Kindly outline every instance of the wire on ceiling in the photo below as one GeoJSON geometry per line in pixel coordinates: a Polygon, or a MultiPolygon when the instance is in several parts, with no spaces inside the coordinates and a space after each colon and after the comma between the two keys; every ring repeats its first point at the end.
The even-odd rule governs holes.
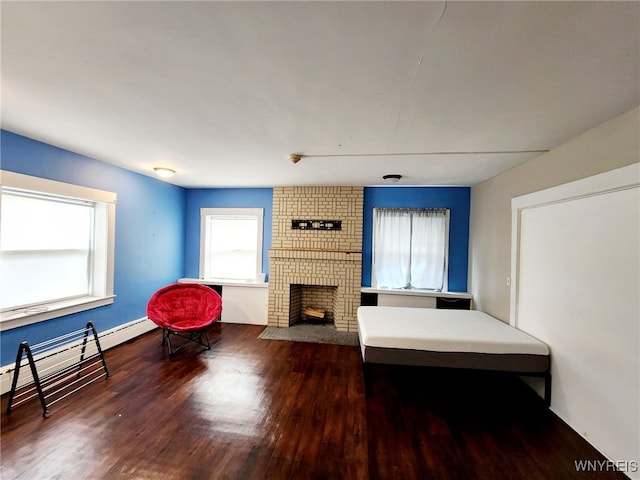
{"type": "Polygon", "coordinates": [[[294,164],[299,162],[302,158],[313,157],[319,158],[338,157],[378,157],[401,156],[425,156],[470,155],[491,155],[514,154],[540,154],[549,152],[549,149],[534,149],[530,150],[491,150],[469,151],[442,151],[420,152],[400,152],[378,153],[351,153],[329,154],[289,154],[289,160],[294,164]]]}

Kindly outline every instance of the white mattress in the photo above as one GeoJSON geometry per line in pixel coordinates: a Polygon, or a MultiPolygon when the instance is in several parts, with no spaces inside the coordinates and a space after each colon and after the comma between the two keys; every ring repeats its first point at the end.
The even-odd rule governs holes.
{"type": "Polygon", "coordinates": [[[370,347],[405,349],[442,352],[467,352],[497,354],[521,354],[550,355],[547,345],[532,336],[480,311],[376,306],[360,306],[357,311],[361,348],[370,347]]]}

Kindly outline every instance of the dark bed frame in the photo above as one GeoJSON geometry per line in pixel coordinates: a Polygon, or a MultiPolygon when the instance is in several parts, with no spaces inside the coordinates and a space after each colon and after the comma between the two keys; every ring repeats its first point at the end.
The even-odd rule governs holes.
{"type": "Polygon", "coordinates": [[[372,396],[372,380],[371,367],[378,365],[442,368],[451,368],[461,370],[478,371],[544,378],[544,402],[546,407],[550,407],[551,397],[551,383],[552,385],[550,355],[516,354],[490,354],[484,353],[424,351],[407,349],[372,347],[365,345],[361,352],[365,390],[367,396],[372,396]]]}

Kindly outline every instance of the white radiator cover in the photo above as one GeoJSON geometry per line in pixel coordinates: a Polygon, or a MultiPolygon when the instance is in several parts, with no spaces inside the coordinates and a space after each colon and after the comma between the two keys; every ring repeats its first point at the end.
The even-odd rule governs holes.
{"type": "MultiPolygon", "coordinates": [[[[102,332],[98,332],[99,342],[103,351],[107,350],[128,341],[152,330],[158,327],[146,317],[144,317],[102,332]]],[[[68,361],[72,362],[77,356],[76,352],[69,351],[68,344],[57,353],[50,350],[41,356],[34,355],[35,361],[44,357],[51,357],[41,361],[39,365],[46,369],[47,363],[64,363],[68,356],[68,361]]],[[[10,391],[15,367],[15,363],[11,363],[0,368],[0,394],[4,394],[10,391]]],[[[27,362],[23,361],[20,371],[19,386],[32,380],[31,372],[27,362]]],[[[17,353],[19,345],[15,345],[15,353],[17,353]]]]}

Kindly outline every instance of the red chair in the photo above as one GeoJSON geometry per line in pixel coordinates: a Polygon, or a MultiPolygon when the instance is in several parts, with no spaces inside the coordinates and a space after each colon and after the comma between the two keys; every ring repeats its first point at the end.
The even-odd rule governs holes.
{"type": "Polygon", "coordinates": [[[177,283],[162,288],[153,294],[147,305],[147,317],[163,329],[163,336],[162,345],[168,344],[169,357],[179,350],[190,341],[200,344],[210,350],[211,346],[206,331],[214,323],[220,320],[222,305],[222,299],[216,291],[204,285],[192,283],[177,283]],[[171,335],[187,339],[176,349],[172,351],[171,335]]]}

